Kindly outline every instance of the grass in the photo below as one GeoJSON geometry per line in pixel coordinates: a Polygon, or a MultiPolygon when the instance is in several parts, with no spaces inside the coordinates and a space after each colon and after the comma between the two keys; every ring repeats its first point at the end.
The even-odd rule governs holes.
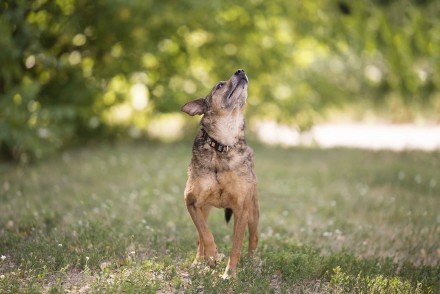
{"type": "MultiPolygon", "coordinates": [[[[257,254],[252,258],[241,258],[237,280],[224,281],[220,278],[227,258],[223,258],[216,267],[191,266],[196,250],[196,233],[183,202],[183,191],[186,180],[186,168],[190,160],[191,142],[169,145],[142,143],[98,146],[68,151],[33,165],[22,166],[0,165],[0,293],[33,292],[57,293],[68,292],[94,293],[111,292],[140,293],[172,292],[235,293],[330,293],[438,293],[440,289],[440,153],[369,151],[342,149],[323,150],[315,149],[284,149],[254,146],[259,183],[261,215],[260,226],[260,242],[257,254]]],[[[220,252],[227,256],[231,245],[232,226],[224,223],[222,210],[214,210],[208,223],[213,232],[220,252]]]]}

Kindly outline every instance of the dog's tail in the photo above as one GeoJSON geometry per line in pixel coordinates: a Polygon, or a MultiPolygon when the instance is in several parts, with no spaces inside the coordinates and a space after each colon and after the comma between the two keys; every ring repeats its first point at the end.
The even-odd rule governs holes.
{"type": "Polygon", "coordinates": [[[232,209],[228,208],[226,208],[225,211],[225,219],[228,224],[230,220],[233,213],[232,209]]]}

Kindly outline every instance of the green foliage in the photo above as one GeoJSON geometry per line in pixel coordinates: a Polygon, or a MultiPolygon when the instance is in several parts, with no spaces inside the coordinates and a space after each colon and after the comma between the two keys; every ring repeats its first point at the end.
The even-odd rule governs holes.
{"type": "Polygon", "coordinates": [[[356,276],[351,276],[343,272],[339,266],[333,269],[330,279],[330,285],[331,293],[403,293],[413,293],[417,294],[426,293],[433,293],[432,288],[422,289],[422,284],[418,282],[415,287],[407,281],[403,281],[398,277],[385,277],[381,274],[372,277],[359,274],[356,276]]]}
{"type": "Polygon", "coordinates": [[[395,121],[410,120],[419,109],[425,108],[437,114],[440,110],[440,61],[438,53],[440,49],[440,5],[438,1],[322,1],[293,2],[284,0],[266,1],[255,0],[237,3],[233,1],[172,1],[114,0],[108,1],[74,0],[47,1],[5,0],[0,3],[0,148],[4,157],[26,160],[86,139],[130,135],[135,137],[145,135],[145,129],[154,117],[163,113],[177,112],[185,101],[206,94],[217,80],[228,78],[236,68],[245,68],[251,80],[248,113],[251,118],[276,120],[295,124],[301,129],[309,128],[330,109],[353,103],[362,107],[373,105],[390,112],[395,121]]]}

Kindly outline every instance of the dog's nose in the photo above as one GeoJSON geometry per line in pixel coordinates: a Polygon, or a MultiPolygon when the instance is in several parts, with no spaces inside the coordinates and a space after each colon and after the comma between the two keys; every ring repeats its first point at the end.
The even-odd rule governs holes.
{"type": "Polygon", "coordinates": [[[246,72],[244,70],[240,69],[236,71],[235,74],[236,75],[244,74],[246,72]]]}

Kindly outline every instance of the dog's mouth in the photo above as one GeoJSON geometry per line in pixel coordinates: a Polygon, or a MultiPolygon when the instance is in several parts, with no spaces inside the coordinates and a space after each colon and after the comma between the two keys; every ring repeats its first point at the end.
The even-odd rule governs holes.
{"type": "Polygon", "coordinates": [[[233,95],[237,89],[238,88],[238,84],[236,87],[232,89],[232,90],[229,94],[226,99],[229,100],[230,100],[230,99],[233,95]]]}
{"type": "MultiPolygon", "coordinates": [[[[248,79],[246,75],[244,74],[238,81],[235,86],[230,92],[226,98],[228,100],[232,99],[230,98],[236,95],[234,95],[237,91],[242,90],[243,90],[248,83],[248,79]]],[[[239,97],[241,93],[240,94],[236,96],[239,97]]]]}

